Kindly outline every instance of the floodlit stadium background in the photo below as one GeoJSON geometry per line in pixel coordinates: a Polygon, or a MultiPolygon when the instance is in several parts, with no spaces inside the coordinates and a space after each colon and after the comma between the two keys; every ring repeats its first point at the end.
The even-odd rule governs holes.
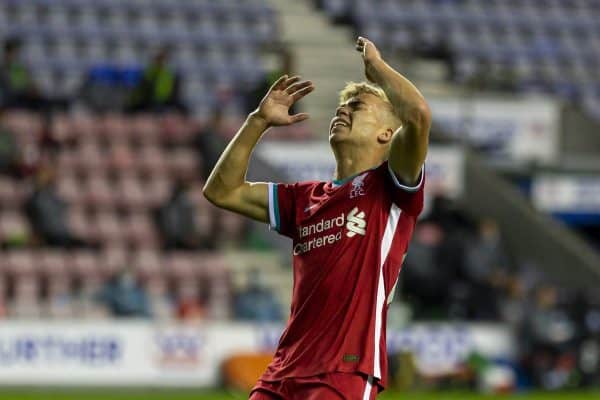
{"type": "Polygon", "coordinates": [[[201,195],[202,184],[225,144],[277,75],[296,72],[315,82],[316,91],[295,107],[312,115],[309,122],[268,131],[255,153],[249,178],[273,181],[331,179],[333,160],[326,141],[327,126],[344,82],[363,79],[362,62],[352,46],[358,33],[374,41],[388,61],[421,88],[432,109],[434,122],[427,164],[427,203],[401,274],[400,288],[388,314],[388,342],[392,388],[384,398],[477,398],[478,393],[516,393],[527,398],[590,398],[600,382],[600,0],[97,0],[0,0],[0,38],[4,43],[0,85],[0,399],[38,398],[199,399],[241,398],[267,365],[288,314],[291,293],[290,242],[260,225],[212,207],[201,195]]]}

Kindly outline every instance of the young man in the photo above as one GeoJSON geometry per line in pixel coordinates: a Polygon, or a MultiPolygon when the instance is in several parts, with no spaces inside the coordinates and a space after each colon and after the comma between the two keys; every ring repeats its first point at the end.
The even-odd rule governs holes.
{"type": "Polygon", "coordinates": [[[334,181],[328,182],[302,182],[294,184],[252,183],[244,180],[251,153],[262,134],[271,126],[289,125],[309,117],[305,114],[288,115],[289,107],[314,89],[312,82],[284,76],[275,83],[225,150],[207,181],[204,191],[205,196],[216,205],[269,224],[280,233],[293,239],[294,284],[291,314],[272,362],[251,393],[251,400],[276,399],[320,400],[337,399],[373,399],[386,385],[387,363],[385,336],[387,308],[392,299],[399,272],[415,223],[423,204],[423,165],[427,151],[430,113],[424,98],[410,82],[386,63],[373,43],[359,36],[356,46],[364,61],[366,78],[373,83],[351,83],[340,93],[340,102],[330,126],[329,139],[337,164],[334,181]]]}

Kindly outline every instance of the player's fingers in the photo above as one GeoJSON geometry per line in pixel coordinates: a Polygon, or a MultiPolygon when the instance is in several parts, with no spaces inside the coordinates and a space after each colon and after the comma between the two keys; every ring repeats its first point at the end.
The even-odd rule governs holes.
{"type": "Polygon", "coordinates": [[[293,100],[295,102],[299,100],[308,94],[312,92],[315,88],[312,84],[310,86],[303,88],[292,94],[293,100]]]}
{"type": "Polygon", "coordinates": [[[291,118],[292,123],[303,121],[309,118],[309,114],[307,113],[297,113],[299,114],[292,115],[291,118]]]}
{"type": "Polygon", "coordinates": [[[288,88],[291,85],[299,81],[301,78],[300,76],[296,75],[297,76],[288,77],[290,78],[286,79],[282,87],[282,90],[284,90],[288,88]]]}
{"type": "Polygon", "coordinates": [[[286,91],[288,94],[292,94],[299,90],[304,88],[305,87],[312,85],[312,82],[310,81],[301,81],[303,82],[298,82],[294,84],[293,84],[286,89],[286,91]]]}
{"type": "Polygon", "coordinates": [[[283,75],[279,78],[277,80],[271,87],[271,90],[277,90],[281,88],[284,83],[288,78],[288,75],[286,74],[284,75],[283,75]]]}

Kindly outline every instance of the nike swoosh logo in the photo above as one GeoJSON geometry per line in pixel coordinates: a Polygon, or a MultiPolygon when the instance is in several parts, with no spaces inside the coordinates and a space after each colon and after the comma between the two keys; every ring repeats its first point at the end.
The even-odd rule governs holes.
{"type": "Polygon", "coordinates": [[[304,212],[308,212],[309,211],[313,208],[319,205],[317,202],[316,204],[314,204],[305,208],[304,211],[304,212]]]}

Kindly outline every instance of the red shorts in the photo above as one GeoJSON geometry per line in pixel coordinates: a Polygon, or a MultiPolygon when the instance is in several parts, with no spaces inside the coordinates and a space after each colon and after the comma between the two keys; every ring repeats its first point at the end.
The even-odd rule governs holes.
{"type": "Polygon", "coordinates": [[[316,376],[304,378],[290,378],[274,382],[259,381],[252,390],[250,394],[250,400],[375,400],[378,390],[378,386],[372,377],[366,377],[365,375],[349,373],[337,373],[320,374],[316,376]]]}

